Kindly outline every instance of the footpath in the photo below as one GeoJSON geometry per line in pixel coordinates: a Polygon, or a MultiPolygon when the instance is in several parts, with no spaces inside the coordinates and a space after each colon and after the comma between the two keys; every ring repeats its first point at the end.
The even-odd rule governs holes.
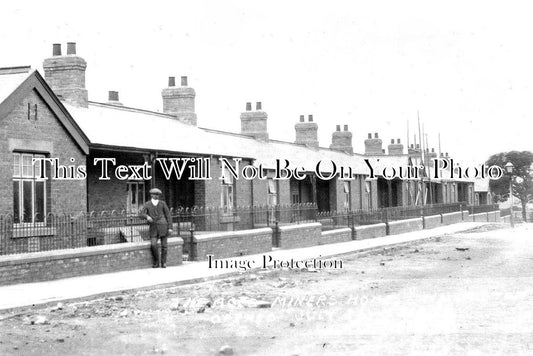
{"type": "MultiPolygon", "coordinates": [[[[203,262],[185,262],[181,265],[162,269],[144,269],[78,277],[51,281],[4,286],[0,286],[0,311],[66,301],[79,300],[85,298],[116,294],[120,292],[196,283],[237,275],[244,272],[240,268],[209,268],[207,260],[203,262]]],[[[467,230],[487,224],[483,223],[465,222],[436,228],[363,240],[293,249],[277,249],[267,253],[237,257],[219,261],[226,261],[232,265],[246,264],[258,268],[262,268],[264,260],[299,261],[303,260],[316,259],[324,260],[345,255],[398,247],[420,242],[426,240],[467,230]]]]}

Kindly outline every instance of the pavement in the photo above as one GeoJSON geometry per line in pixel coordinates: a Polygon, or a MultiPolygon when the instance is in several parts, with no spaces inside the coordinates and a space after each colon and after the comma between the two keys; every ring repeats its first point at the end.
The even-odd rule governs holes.
{"type": "MultiPolygon", "coordinates": [[[[162,269],[144,269],[78,277],[42,282],[4,286],[0,286],[0,312],[25,307],[111,295],[127,291],[165,287],[196,283],[237,275],[243,273],[243,269],[234,266],[251,265],[253,270],[263,268],[264,260],[288,261],[292,260],[297,261],[313,259],[325,259],[349,254],[367,252],[407,245],[438,237],[463,231],[487,224],[483,223],[465,222],[431,229],[370,239],[293,249],[277,249],[267,253],[237,257],[221,260],[228,264],[228,268],[209,268],[208,261],[198,262],[185,262],[181,265],[162,269]]],[[[268,267],[272,267],[272,263],[268,263],[268,267]]]]}

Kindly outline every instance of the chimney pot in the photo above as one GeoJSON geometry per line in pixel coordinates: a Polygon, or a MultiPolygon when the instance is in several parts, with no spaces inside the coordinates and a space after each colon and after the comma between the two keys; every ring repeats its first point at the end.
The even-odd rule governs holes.
{"type": "Polygon", "coordinates": [[[375,137],[377,140],[378,136],[378,133],[375,133],[375,137]]]}
{"type": "Polygon", "coordinates": [[[311,115],[308,115],[308,120],[309,122],[313,122],[313,115],[309,114],[311,115]]]}
{"type": "Polygon", "coordinates": [[[181,79],[181,86],[186,86],[188,85],[187,76],[182,76],[181,79]]]}
{"type": "Polygon", "coordinates": [[[336,131],[340,131],[340,125],[336,125],[336,131]]]}
{"type": "Polygon", "coordinates": [[[420,144],[416,144],[416,148],[419,149],[420,148],[420,144]]]}
{"type": "Polygon", "coordinates": [[[67,55],[76,55],[76,43],[74,42],[68,42],[67,45],[67,55]]]}
{"type": "Polygon", "coordinates": [[[414,148],[414,145],[412,144],[410,144],[410,148],[414,148]]]}
{"type": "Polygon", "coordinates": [[[118,91],[109,91],[108,98],[109,101],[119,101],[119,95],[118,91]]]}
{"type": "Polygon", "coordinates": [[[305,120],[305,116],[304,115],[300,115],[300,122],[304,122],[305,120]]]}
{"type": "Polygon", "coordinates": [[[53,56],[61,56],[61,45],[62,44],[57,43],[53,44],[53,56]]]}
{"type": "Polygon", "coordinates": [[[433,149],[432,147],[431,152],[434,153],[435,151],[434,147],[433,149]]]}
{"type": "Polygon", "coordinates": [[[258,111],[262,110],[262,103],[260,102],[256,102],[256,110],[258,111]]]}
{"type": "Polygon", "coordinates": [[[171,87],[175,87],[175,77],[169,77],[168,80],[168,86],[171,87]]]}
{"type": "Polygon", "coordinates": [[[370,133],[368,133],[368,139],[371,139],[372,138],[372,134],[370,133]]]}
{"type": "Polygon", "coordinates": [[[394,139],[391,139],[391,144],[394,144],[394,139]]]}
{"type": "Polygon", "coordinates": [[[400,145],[401,141],[398,137],[397,142],[398,145],[399,143],[400,145]]]}
{"type": "Polygon", "coordinates": [[[348,131],[348,125],[344,125],[344,131],[348,131]]]}
{"type": "Polygon", "coordinates": [[[247,102],[246,105],[246,111],[251,111],[252,109],[252,104],[251,102],[247,102]]]}
{"type": "Polygon", "coordinates": [[[448,152],[445,153],[446,157],[448,157],[448,152]]]}
{"type": "Polygon", "coordinates": [[[382,149],[382,153],[385,153],[385,149],[382,149]]]}

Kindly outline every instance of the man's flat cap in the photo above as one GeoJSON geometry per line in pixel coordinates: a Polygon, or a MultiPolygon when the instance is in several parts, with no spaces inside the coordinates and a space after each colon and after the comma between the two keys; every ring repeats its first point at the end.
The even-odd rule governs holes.
{"type": "Polygon", "coordinates": [[[160,194],[161,196],[162,192],[161,190],[157,188],[154,188],[150,190],[149,193],[152,194],[160,194]]]}

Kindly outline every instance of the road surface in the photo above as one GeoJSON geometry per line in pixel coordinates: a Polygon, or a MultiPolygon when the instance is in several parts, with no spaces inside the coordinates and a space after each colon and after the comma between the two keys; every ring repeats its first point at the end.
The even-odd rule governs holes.
{"type": "Polygon", "coordinates": [[[124,293],[118,296],[42,308],[29,308],[14,314],[0,314],[0,354],[41,355],[104,355],[121,354],[216,355],[221,353],[239,355],[274,355],[433,354],[472,355],[533,354],[533,227],[530,223],[511,230],[496,226],[439,238],[433,241],[379,253],[342,256],[343,269],[262,270],[243,273],[237,277],[194,285],[147,291],[124,293]]]}

